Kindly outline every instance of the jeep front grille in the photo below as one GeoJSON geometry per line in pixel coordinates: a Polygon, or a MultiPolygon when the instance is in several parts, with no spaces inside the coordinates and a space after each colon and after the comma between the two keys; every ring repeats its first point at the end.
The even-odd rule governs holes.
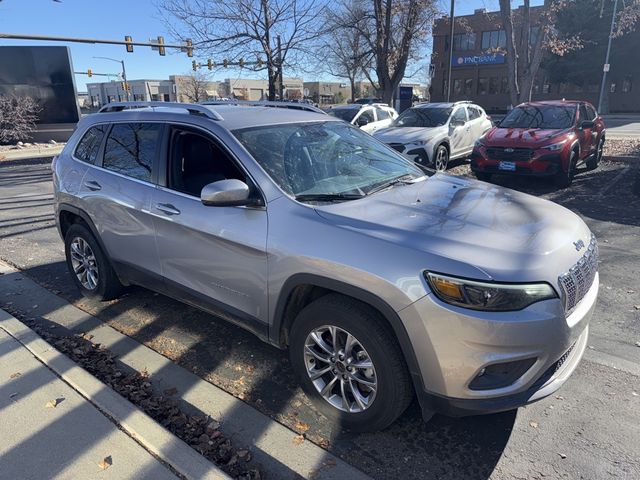
{"type": "Polygon", "coordinates": [[[587,293],[593,282],[598,268],[598,258],[599,256],[597,242],[593,233],[586,252],[574,266],[567,272],[559,276],[558,280],[564,301],[565,312],[568,316],[587,293]]]}

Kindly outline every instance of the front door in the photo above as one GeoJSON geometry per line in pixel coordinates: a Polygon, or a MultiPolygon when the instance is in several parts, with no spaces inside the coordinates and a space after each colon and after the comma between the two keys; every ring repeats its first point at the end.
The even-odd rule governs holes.
{"type": "Polygon", "coordinates": [[[265,208],[204,206],[200,200],[200,192],[205,185],[219,180],[237,178],[251,185],[251,181],[222,144],[207,133],[189,127],[173,126],[170,133],[165,184],[158,187],[151,202],[151,210],[155,219],[157,244],[162,271],[168,290],[177,289],[187,294],[192,301],[200,306],[225,309],[254,330],[267,326],[267,260],[266,255],[267,213],[265,208]]]}
{"type": "MultiPolygon", "coordinates": [[[[587,158],[591,154],[591,150],[596,148],[595,147],[594,139],[595,125],[594,128],[579,128],[579,137],[581,157],[583,159],[587,158]]],[[[585,104],[580,104],[579,111],[578,126],[580,127],[583,121],[587,121],[592,120],[588,114],[585,104]]]]}
{"type": "Polygon", "coordinates": [[[469,148],[470,135],[469,134],[469,126],[467,123],[467,116],[465,107],[461,106],[454,111],[452,115],[449,129],[450,133],[450,140],[451,150],[450,157],[452,158],[464,154],[469,148]],[[451,122],[461,122],[458,126],[451,125],[451,122]]]}

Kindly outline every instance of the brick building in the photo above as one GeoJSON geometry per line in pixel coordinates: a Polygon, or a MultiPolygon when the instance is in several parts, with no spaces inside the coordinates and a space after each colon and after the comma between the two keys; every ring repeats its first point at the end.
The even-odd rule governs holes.
{"type": "MultiPolygon", "coordinates": [[[[454,28],[451,101],[470,100],[482,106],[489,112],[505,112],[510,103],[508,89],[506,55],[506,35],[501,26],[500,12],[487,12],[483,9],[477,9],[473,15],[457,16],[454,28]]],[[[610,63],[611,69],[607,79],[607,89],[610,112],[640,112],[640,62],[630,62],[615,53],[616,42],[634,42],[640,45],[640,31],[614,40],[610,63]]],[[[542,68],[533,84],[532,100],[547,100],[563,98],[588,100],[597,106],[600,87],[601,75],[584,79],[582,84],[552,82],[542,68]]],[[[431,101],[446,101],[449,54],[449,17],[444,17],[436,20],[433,31],[433,50],[431,62],[434,70],[431,87],[431,101]]],[[[537,25],[542,7],[531,7],[531,40],[535,42],[539,29],[537,25]]],[[[516,43],[520,42],[522,27],[518,23],[522,9],[514,12],[516,43]]]]}

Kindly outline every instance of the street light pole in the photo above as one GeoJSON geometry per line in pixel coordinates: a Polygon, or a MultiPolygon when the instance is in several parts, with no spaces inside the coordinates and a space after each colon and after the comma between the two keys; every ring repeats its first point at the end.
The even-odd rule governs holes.
{"type": "Polygon", "coordinates": [[[452,73],[453,51],[454,29],[454,0],[451,0],[450,17],[450,27],[449,50],[449,56],[448,69],[447,82],[446,101],[450,103],[451,86],[452,82],[451,79],[452,73]]]}
{"type": "Polygon", "coordinates": [[[605,64],[603,66],[603,73],[601,86],[599,98],[598,103],[598,112],[603,113],[602,111],[605,92],[607,75],[609,68],[609,60],[612,41],[614,31],[616,12],[617,14],[617,8],[618,0],[614,0],[614,5],[611,23],[610,34],[608,39],[608,43],[605,60],[605,64]]]}
{"type": "Polygon", "coordinates": [[[108,57],[96,56],[92,57],[98,59],[104,59],[116,62],[121,64],[123,81],[125,85],[125,93],[127,101],[131,100],[130,99],[129,91],[127,87],[128,87],[128,82],[127,82],[125,66],[124,60],[119,60],[108,57]]]}

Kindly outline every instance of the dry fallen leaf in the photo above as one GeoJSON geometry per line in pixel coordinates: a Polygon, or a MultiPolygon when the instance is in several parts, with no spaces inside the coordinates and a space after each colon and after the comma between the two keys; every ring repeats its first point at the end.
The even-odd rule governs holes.
{"type": "Polygon", "coordinates": [[[102,461],[98,463],[98,465],[100,469],[105,470],[111,466],[113,462],[112,461],[112,457],[110,456],[106,456],[102,461]]]}
{"type": "Polygon", "coordinates": [[[304,435],[296,435],[293,440],[294,445],[299,445],[303,443],[305,439],[304,435]]]}
{"type": "Polygon", "coordinates": [[[530,421],[529,424],[532,428],[538,428],[538,423],[534,421],[530,421]]]}
{"type": "Polygon", "coordinates": [[[58,403],[56,399],[54,399],[48,401],[45,406],[47,408],[56,408],[58,403]]]}
{"type": "Polygon", "coordinates": [[[563,459],[565,459],[567,457],[566,454],[562,453],[559,453],[559,456],[563,459]]]}
{"type": "Polygon", "coordinates": [[[14,379],[22,375],[21,374],[20,372],[16,372],[10,375],[10,379],[14,379]]]}
{"type": "Polygon", "coordinates": [[[305,433],[310,429],[310,425],[305,423],[301,421],[298,421],[295,426],[295,430],[301,433],[305,433]]]}

